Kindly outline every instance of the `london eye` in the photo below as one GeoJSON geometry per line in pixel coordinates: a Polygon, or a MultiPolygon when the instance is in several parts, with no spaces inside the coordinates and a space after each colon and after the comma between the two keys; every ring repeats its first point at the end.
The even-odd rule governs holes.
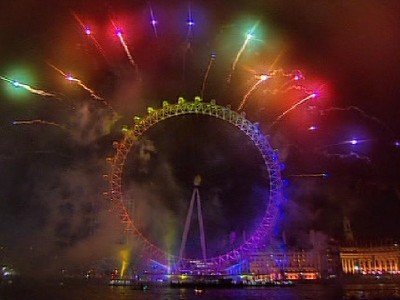
{"type": "Polygon", "coordinates": [[[177,269],[193,261],[194,257],[182,257],[182,252],[179,256],[163,249],[157,245],[143,232],[138,227],[135,218],[129,208],[130,204],[124,193],[123,178],[125,167],[129,154],[148,131],[157,124],[166,120],[185,115],[189,117],[196,115],[206,116],[223,121],[243,133],[258,151],[264,168],[268,174],[266,183],[269,187],[269,192],[263,198],[265,210],[260,221],[255,230],[239,245],[221,254],[199,259],[209,270],[218,271],[223,271],[238,262],[259,247],[264,241],[270,237],[277,220],[278,211],[282,196],[281,167],[277,150],[272,149],[266,136],[261,132],[257,123],[253,123],[246,119],[244,112],[240,113],[232,110],[229,106],[225,107],[216,104],[215,99],[208,102],[203,102],[200,97],[196,97],[193,101],[189,102],[180,97],[175,105],[164,101],[161,108],[157,109],[149,107],[147,116],[141,117],[135,117],[132,126],[123,129],[124,135],[122,139],[113,143],[115,150],[114,156],[106,159],[110,164],[110,172],[107,176],[109,184],[107,195],[114,209],[119,216],[125,232],[134,238],[141,246],[141,250],[148,257],[165,265],[173,266],[177,269]]]}

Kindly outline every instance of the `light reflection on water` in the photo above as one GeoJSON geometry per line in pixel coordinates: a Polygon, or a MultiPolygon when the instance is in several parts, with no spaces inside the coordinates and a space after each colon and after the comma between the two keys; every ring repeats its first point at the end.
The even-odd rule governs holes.
{"type": "Polygon", "coordinates": [[[400,292],[400,288],[398,284],[350,284],[342,286],[336,285],[308,284],[300,284],[293,287],[279,288],[250,288],[228,289],[207,289],[204,294],[198,295],[191,289],[172,289],[168,287],[153,287],[147,291],[138,290],[127,287],[110,287],[106,285],[94,284],[81,284],[77,283],[60,285],[61,284],[38,284],[26,283],[0,287],[0,300],[51,300],[55,299],[60,300],[117,300],[124,299],[147,300],[236,300],[240,299],[255,300],[261,299],[276,300],[342,300],[345,296],[354,299],[359,299],[364,296],[368,299],[399,299],[400,292]]]}
{"type": "Polygon", "coordinates": [[[369,299],[400,299],[400,285],[397,283],[365,283],[363,284],[346,284],[344,287],[344,295],[349,298],[362,299],[363,297],[369,299]]]}

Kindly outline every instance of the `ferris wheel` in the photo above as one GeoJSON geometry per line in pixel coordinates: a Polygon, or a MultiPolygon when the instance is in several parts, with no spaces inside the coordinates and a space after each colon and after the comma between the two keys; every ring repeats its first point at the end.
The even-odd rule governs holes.
{"type": "Polygon", "coordinates": [[[247,121],[244,111],[240,114],[229,107],[219,106],[213,99],[209,102],[204,102],[197,96],[191,103],[180,97],[176,104],[171,104],[166,101],[162,102],[162,108],[156,109],[149,107],[147,115],[143,118],[135,117],[133,126],[123,129],[124,137],[119,141],[114,142],[113,146],[116,151],[114,156],[106,159],[111,165],[110,174],[106,176],[109,182],[109,189],[106,193],[112,204],[113,209],[117,212],[124,227],[125,232],[132,235],[141,245],[144,252],[151,258],[167,265],[188,262],[194,258],[179,258],[155,245],[138,228],[128,209],[129,203],[124,199],[122,178],[124,171],[124,166],[128,156],[137,141],[153,126],[162,121],[179,116],[194,114],[209,116],[227,122],[245,134],[257,149],[268,172],[269,195],[264,199],[266,208],[262,219],[259,225],[252,235],[239,246],[221,255],[208,258],[203,262],[215,270],[222,270],[236,263],[255,250],[265,239],[269,237],[276,222],[282,195],[281,167],[277,150],[273,150],[269,144],[268,140],[259,129],[258,124],[247,121]]]}

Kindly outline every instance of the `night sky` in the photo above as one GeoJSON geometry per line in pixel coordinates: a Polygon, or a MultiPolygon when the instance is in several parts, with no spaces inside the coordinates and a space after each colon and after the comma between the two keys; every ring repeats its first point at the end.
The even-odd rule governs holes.
{"type": "MultiPolygon", "coordinates": [[[[356,239],[400,238],[400,228],[397,223],[400,206],[400,146],[396,145],[400,129],[399,113],[400,109],[400,3],[396,1],[199,1],[91,1],[59,1],[7,0],[0,3],[0,170],[0,263],[10,263],[25,271],[34,270],[47,260],[49,266],[60,268],[71,265],[89,266],[94,262],[117,256],[123,245],[122,227],[103,194],[108,188],[102,176],[108,172],[106,158],[115,154],[111,143],[122,138],[122,125],[132,125],[133,115],[145,116],[148,106],[160,107],[165,99],[174,104],[181,95],[189,101],[204,92],[204,101],[215,99],[218,104],[236,109],[262,73],[272,77],[260,84],[248,95],[244,108],[248,120],[260,123],[260,129],[270,137],[271,146],[280,150],[285,198],[277,232],[283,233],[290,246],[308,247],[306,236],[310,230],[317,230],[330,239],[343,240],[342,219],[349,217],[356,239]],[[282,116],[282,114],[312,92],[319,94],[282,116]],[[238,53],[251,29],[254,36],[239,58],[238,53]],[[116,29],[121,29],[130,57],[116,34],[116,29]],[[13,85],[12,80],[31,86],[34,92],[13,85]],[[89,26],[92,35],[85,35],[84,26],[89,26]],[[66,80],[65,75],[72,75],[76,80],[66,80]],[[190,27],[186,24],[189,19],[195,23],[190,27]],[[17,122],[34,120],[32,124],[17,122]],[[158,22],[152,27],[152,18],[158,22]]],[[[269,187],[261,161],[255,148],[241,132],[220,121],[201,116],[187,116],[165,121],[152,128],[129,154],[123,180],[126,197],[135,199],[137,226],[159,247],[177,250],[193,186],[193,178],[199,173],[203,179],[201,193],[207,238],[211,254],[217,254],[240,244],[241,238],[255,229],[265,209],[263,198],[269,187]]],[[[195,219],[192,223],[192,255],[197,252],[195,219]]]]}

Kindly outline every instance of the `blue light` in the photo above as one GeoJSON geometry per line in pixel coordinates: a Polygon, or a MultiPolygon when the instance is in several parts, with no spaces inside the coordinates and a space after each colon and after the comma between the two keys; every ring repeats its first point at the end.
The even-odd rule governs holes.
{"type": "Polygon", "coordinates": [[[359,144],[358,143],[358,140],[354,139],[352,139],[351,141],[350,139],[350,144],[355,145],[359,144]]]}
{"type": "Polygon", "coordinates": [[[252,32],[249,32],[247,35],[247,39],[250,40],[254,38],[254,36],[252,32]]]}

